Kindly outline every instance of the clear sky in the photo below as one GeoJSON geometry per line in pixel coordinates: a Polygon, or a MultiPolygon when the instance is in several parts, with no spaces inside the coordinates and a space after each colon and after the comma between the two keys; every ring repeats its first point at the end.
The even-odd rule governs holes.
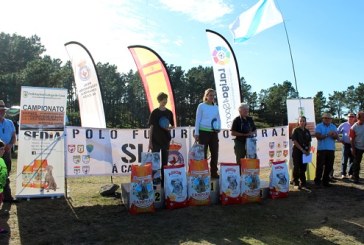
{"type": "MultiPolygon", "coordinates": [[[[235,44],[228,27],[237,17],[242,12],[254,5],[259,0],[61,0],[0,0],[0,31],[25,36],[38,35],[51,57],[67,61],[68,57],[64,44],[69,41],[78,41],[87,47],[96,62],[115,64],[120,72],[126,72],[131,69],[137,70],[127,46],[132,45],[144,45],[153,49],[169,64],[180,66],[185,70],[199,65],[212,66],[205,29],[210,29],[223,35],[231,45],[237,58],[240,76],[244,76],[248,84],[252,85],[252,90],[257,92],[287,80],[294,84],[294,79],[289,50],[283,24],[277,25],[259,34],[242,44],[235,44]]],[[[344,91],[351,85],[357,86],[359,82],[364,82],[364,0],[274,0],[280,9],[285,20],[292,51],[299,91],[301,96],[312,97],[319,91],[323,91],[325,96],[335,91],[344,91]]]]}

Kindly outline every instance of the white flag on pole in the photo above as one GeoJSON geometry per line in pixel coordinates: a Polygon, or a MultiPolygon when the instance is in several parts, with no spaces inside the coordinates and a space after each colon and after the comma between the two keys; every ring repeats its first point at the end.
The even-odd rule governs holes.
{"type": "Polygon", "coordinates": [[[72,41],[65,44],[66,49],[71,61],[75,80],[79,105],[81,119],[81,123],[82,127],[106,128],[106,123],[104,110],[101,92],[97,74],[94,62],[92,57],[88,50],[81,44],[77,42],[72,41]]]}
{"type": "Polygon", "coordinates": [[[210,54],[213,62],[213,68],[215,81],[216,93],[218,102],[219,112],[221,120],[221,129],[225,129],[230,130],[235,117],[239,115],[238,108],[241,102],[241,97],[240,92],[241,92],[237,61],[233,51],[230,45],[224,37],[218,33],[211,30],[206,30],[210,50],[210,54]]]}
{"type": "Polygon", "coordinates": [[[280,12],[275,5],[274,0],[260,0],[259,2],[246,11],[241,14],[229,27],[234,37],[234,42],[239,43],[243,42],[262,31],[283,22],[283,18],[280,12]]]}

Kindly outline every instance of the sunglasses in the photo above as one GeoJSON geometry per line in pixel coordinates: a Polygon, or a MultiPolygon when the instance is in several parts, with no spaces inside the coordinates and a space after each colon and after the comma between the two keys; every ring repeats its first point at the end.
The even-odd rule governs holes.
{"type": "Polygon", "coordinates": [[[323,117],[323,119],[333,119],[328,117],[327,117],[323,117]]]}

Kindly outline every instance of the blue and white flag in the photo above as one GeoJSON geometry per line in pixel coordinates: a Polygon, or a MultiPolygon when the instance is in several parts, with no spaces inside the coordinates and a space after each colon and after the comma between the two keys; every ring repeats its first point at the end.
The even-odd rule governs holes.
{"type": "Polygon", "coordinates": [[[259,2],[249,9],[241,14],[229,27],[233,34],[235,43],[240,43],[245,41],[249,39],[260,32],[273,26],[283,22],[283,18],[280,12],[275,5],[274,0],[260,0],[259,2]]]}

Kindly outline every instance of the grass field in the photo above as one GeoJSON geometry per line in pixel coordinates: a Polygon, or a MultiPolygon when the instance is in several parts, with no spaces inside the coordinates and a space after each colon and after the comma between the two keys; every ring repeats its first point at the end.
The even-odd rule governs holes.
{"type": "MultiPolygon", "coordinates": [[[[311,192],[291,190],[288,198],[276,200],[265,199],[260,203],[241,205],[221,206],[220,204],[201,207],[191,207],[175,210],[161,209],[154,213],[137,215],[130,215],[119,197],[101,197],[99,191],[101,186],[110,183],[110,177],[86,177],[68,179],[68,198],[19,200],[21,202],[11,205],[7,203],[2,205],[0,213],[0,226],[7,228],[11,232],[6,235],[0,235],[0,244],[160,244],[311,244],[364,244],[364,184],[357,185],[348,180],[338,180],[329,188],[313,188],[311,192]]],[[[341,153],[339,148],[336,153],[335,173],[339,174],[341,153]]],[[[112,178],[115,183],[119,184],[128,182],[129,178],[123,177],[112,178]]],[[[15,181],[11,182],[15,191],[15,181]]],[[[11,177],[16,177],[14,172],[11,177]]]]}

